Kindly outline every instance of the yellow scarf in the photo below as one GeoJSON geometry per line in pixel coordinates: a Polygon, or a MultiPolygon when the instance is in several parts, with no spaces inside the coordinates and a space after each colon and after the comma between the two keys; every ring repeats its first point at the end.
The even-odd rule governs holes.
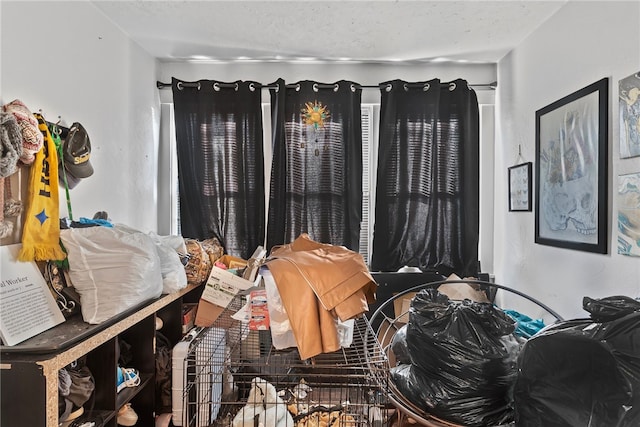
{"type": "Polygon", "coordinates": [[[17,258],[21,261],[28,261],[63,260],[66,256],[59,243],[60,230],[59,217],[58,164],[56,149],[53,139],[49,131],[47,124],[42,115],[34,114],[38,121],[39,128],[44,137],[43,147],[36,153],[35,158],[30,170],[27,206],[22,235],[22,248],[17,258]]]}

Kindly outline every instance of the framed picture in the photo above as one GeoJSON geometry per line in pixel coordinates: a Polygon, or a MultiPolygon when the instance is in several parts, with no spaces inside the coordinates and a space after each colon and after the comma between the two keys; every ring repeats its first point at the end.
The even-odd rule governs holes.
{"type": "Polygon", "coordinates": [[[618,205],[618,236],[617,240],[618,254],[630,256],[640,256],[640,172],[618,176],[617,207],[618,205]]]}
{"type": "Polygon", "coordinates": [[[618,94],[620,129],[620,158],[627,158],[640,156],[640,71],[619,81],[618,88],[618,94]]]}
{"type": "Polygon", "coordinates": [[[531,192],[532,174],[532,162],[528,162],[517,165],[508,168],[509,203],[509,211],[532,211],[532,196],[531,192]]]}
{"type": "Polygon", "coordinates": [[[536,112],[536,189],[535,212],[535,242],[540,244],[599,253],[607,253],[607,148],[608,126],[608,94],[609,78],[604,78],[558,100],[536,112]]]}

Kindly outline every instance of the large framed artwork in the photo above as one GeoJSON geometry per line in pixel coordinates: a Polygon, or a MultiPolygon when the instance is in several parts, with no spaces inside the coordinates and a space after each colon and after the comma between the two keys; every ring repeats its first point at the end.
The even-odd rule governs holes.
{"type": "Polygon", "coordinates": [[[607,253],[607,148],[608,126],[608,78],[604,78],[562,98],[536,111],[536,183],[535,214],[535,242],[540,244],[598,253],[607,253]]]}
{"type": "Polygon", "coordinates": [[[640,71],[619,81],[618,86],[618,94],[620,129],[620,158],[626,158],[640,156],[640,71]]]}
{"type": "Polygon", "coordinates": [[[640,256],[640,173],[635,173],[618,176],[618,183],[617,200],[618,210],[618,234],[617,245],[619,254],[631,256],[640,256]]]}

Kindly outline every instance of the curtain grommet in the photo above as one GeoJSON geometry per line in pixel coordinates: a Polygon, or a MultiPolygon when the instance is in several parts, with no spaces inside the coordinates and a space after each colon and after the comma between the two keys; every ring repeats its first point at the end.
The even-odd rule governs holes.
{"type": "Polygon", "coordinates": [[[214,82],[216,83],[213,83],[213,89],[216,91],[220,91],[220,86],[218,82],[214,82]]]}
{"type": "Polygon", "coordinates": [[[254,83],[250,83],[248,86],[250,91],[253,92],[255,91],[255,87],[254,83]]]}
{"type": "MultiPolygon", "coordinates": [[[[318,84],[316,83],[315,82],[312,86],[314,92],[318,92],[318,84]]],[[[296,87],[296,90],[298,90],[298,87],[296,87]]]]}
{"type": "Polygon", "coordinates": [[[406,82],[403,86],[403,87],[406,93],[407,92],[409,91],[408,85],[406,82]]]}
{"type": "Polygon", "coordinates": [[[184,87],[182,82],[180,81],[178,82],[177,82],[176,86],[178,90],[182,91],[184,87]]]}
{"type": "Polygon", "coordinates": [[[423,87],[423,91],[425,91],[425,92],[429,90],[430,89],[430,85],[429,83],[425,83],[425,85],[423,87]]]}
{"type": "Polygon", "coordinates": [[[452,91],[456,89],[456,83],[452,82],[450,83],[449,84],[449,91],[452,91]]]}
{"type": "Polygon", "coordinates": [[[295,89],[298,93],[300,91],[301,87],[302,86],[298,83],[298,85],[297,83],[295,89]]]}
{"type": "Polygon", "coordinates": [[[199,81],[197,85],[197,90],[200,91],[201,89],[201,84],[199,81]]]}
{"type": "Polygon", "coordinates": [[[333,91],[336,92],[338,92],[339,88],[339,84],[337,83],[335,83],[333,91]]]}
{"type": "Polygon", "coordinates": [[[236,81],[234,88],[235,91],[237,92],[239,89],[239,85],[236,81]]]}
{"type": "Polygon", "coordinates": [[[392,90],[392,86],[391,84],[387,84],[386,89],[385,87],[386,92],[390,92],[392,90]]]}
{"type": "Polygon", "coordinates": [[[351,91],[355,93],[356,92],[356,88],[355,84],[351,84],[350,87],[351,91]]]}

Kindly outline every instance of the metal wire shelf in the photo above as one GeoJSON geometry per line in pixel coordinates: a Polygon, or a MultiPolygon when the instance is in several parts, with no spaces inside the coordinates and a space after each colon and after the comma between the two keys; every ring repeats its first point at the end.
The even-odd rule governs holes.
{"type": "MultiPolygon", "coordinates": [[[[411,287],[395,295],[381,304],[369,318],[370,324],[375,325],[375,329],[366,330],[366,334],[373,334],[382,353],[378,354],[375,347],[371,353],[365,352],[370,357],[373,364],[382,357],[386,360],[387,368],[377,371],[380,375],[375,377],[379,380],[380,390],[385,392],[385,396],[389,403],[399,411],[399,424],[410,418],[421,425],[429,427],[464,427],[457,424],[439,418],[416,405],[400,392],[390,377],[390,368],[395,366],[395,358],[391,349],[392,340],[394,335],[406,322],[407,311],[396,313],[394,309],[394,303],[411,294],[428,288],[437,289],[441,284],[470,285],[492,290],[493,295],[501,290],[524,301],[531,306],[535,307],[543,313],[546,321],[553,322],[564,320],[559,314],[541,302],[530,296],[511,288],[491,282],[479,280],[443,280],[426,283],[411,287]]],[[[364,341],[369,343],[373,338],[365,336],[364,341]]]]}
{"type": "Polygon", "coordinates": [[[387,378],[388,362],[366,317],[355,318],[351,345],[332,353],[325,353],[309,359],[301,360],[296,348],[277,350],[272,346],[270,332],[250,330],[247,323],[234,319],[233,315],[244,305],[242,297],[236,297],[223,312],[211,327],[202,329],[192,341],[189,350],[182,363],[185,374],[185,387],[178,394],[184,406],[180,412],[184,420],[182,425],[195,427],[210,426],[221,427],[232,426],[234,418],[246,404],[252,382],[255,378],[262,378],[274,386],[293,418],[295,427],[320,425],[321,417],[328,421],[327,426],[353,427],[386,425],[387,421],[383,387],[387,378]],[[306,391],[303,396],[295,390],[303,383],[306,391]]]}

